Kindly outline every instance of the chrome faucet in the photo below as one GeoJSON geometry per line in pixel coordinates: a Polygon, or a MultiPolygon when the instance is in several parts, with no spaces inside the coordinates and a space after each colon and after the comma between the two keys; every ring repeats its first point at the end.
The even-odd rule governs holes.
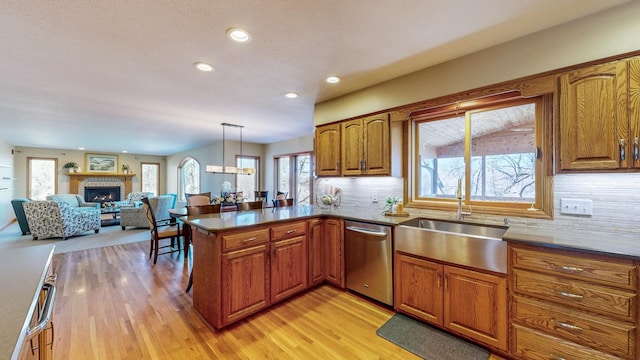
{"type": "Polygon", "coordinates": [[[463,199],[462,192],[462,179],[459,179],[458,182],[457,196],[458,202],[457,214],[456,219],[461,221],[464,220],[464,216],[468,216],[472,215],[472,212],[471,205],[469,205],[469,212],[464,212],[462,209],[462,197],[463,199]]]}

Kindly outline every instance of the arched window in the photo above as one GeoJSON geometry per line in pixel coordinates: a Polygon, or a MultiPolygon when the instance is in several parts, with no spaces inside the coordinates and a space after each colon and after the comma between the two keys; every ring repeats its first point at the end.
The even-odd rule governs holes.
{"type": "Polygon", "coordinates": [[[186,193],[200,193],[200,166],[199,162],[195,159],[191,157],[187,157],[182,161],[178,167],[178,180],[179,198],[184,201],[186,193]]]}

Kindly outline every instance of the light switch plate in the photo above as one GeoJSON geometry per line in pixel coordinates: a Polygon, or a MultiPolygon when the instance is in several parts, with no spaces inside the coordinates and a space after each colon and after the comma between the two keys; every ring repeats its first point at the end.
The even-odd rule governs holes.
{"type": "Polygon", "coordinates": [[[377,203],[378,201],[378,191],[372,191],[371,196],[371,200],[373,203],[377,203]]]}
{"type": "Polygon", "coordinates": [[[590,216],[593,214],[592,205],[592,199],[561,199],[560,205],[561,207],[561,214],[571,215],[575,215],[590,216]]]}

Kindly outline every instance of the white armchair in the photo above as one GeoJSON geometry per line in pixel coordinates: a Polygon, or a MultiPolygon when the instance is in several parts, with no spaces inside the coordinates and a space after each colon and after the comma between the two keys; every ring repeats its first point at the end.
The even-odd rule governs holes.
{"type": "MultiPolygon", "coordinates": [[[[122,230],[125,230],[127,226],[146,228],[150,227],[149,221],[144,207],[140,206],[141,207],[121,207],[120,212],[120,223],[122,230]]],[[[149,197],[149,201],[158,220],[164,220],[170,218],[168,210],[172,208],[174,200],[173,195],[163,195],[155,197],[149,197]]]]}
{"type": "Polygon", "coordinates": [[[58,202],[54,201],[31,201],[22,203],[33,240],[40,238],[54,238],[59,237],[65,240],[69,237],[88,231],[93,230],[98,233],[101,226],[101,215],[100,210],[96,207],[73,207],[66,202],[62,201],[58,202]]]}

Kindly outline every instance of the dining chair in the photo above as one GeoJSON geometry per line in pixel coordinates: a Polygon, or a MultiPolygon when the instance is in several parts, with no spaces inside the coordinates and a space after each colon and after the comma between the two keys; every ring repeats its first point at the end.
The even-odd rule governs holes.
{"type": "Polygon", "coordinates": [[[286,199],[274,199],[273,202],[273,206],[276,207],[284,207],[293,206],[294,204],[294,200],[293,198],[290,198],[286,199]]]}
{"type": "Polygon", "coordinates": [[[264,203],[261,201],[252,201],[250,202],[245,202],[237,203],[237,211],[241,211],[257,209],[262,209],[264,203]]]}
{"type": "Polygon", "coordinates": [[[276,197],[275,199],[277,200],[286,199],[288,194],[288,192],[285,192],[277,191],[276,197]]]}
{"type": "MultiPolygon", "coordinates": [[[[206,205],[202,205],[196,206],[190,205],[186,206],[187,212],[187,216],[193,216],[206,214],[219,213],[221,212],[221,204],[210,204],[206,205]]],[[[189,292],[193,284],[193,245],[191,241],[188,245],[188,250],[186,250],[188,253],[188,266],[190,273],[187,287],[185,291],[187,293],[189,292]]],[[[191,231],[190,225],[184,224],[183,232],[191,231]]],[[[189,236],[190,240],[193,236],[189,236]]]]}
{"type": "Polygon", "coordinates": [[[266,205],[269,191],[254,191],[255,202],[256,201],[261,201],[265,202],[266,205]]]}
{"type": "Polygon", "coordinates": [[[153,253],[154,258],[153,263],[156,264],[158,255],[164,254],[168,254],[181,251],[180,238],[183,234],[180,228],[180,224],[175,222],[171,222],[171,219],[165,219],[157,220],[153,208],[152,209],[148,196],[141,199],[149,222],[151,235],[150,244],[150,252],[149,257],[150,259],[153,253]],[[170,243],[166,245],[160,245],[160,240],[170,240],[170,243]],[[169,249],[161,253],[160,249],[169,249]]]}
{"type": "Polygon", "coordinates": [[[211,203],[211,192],[205,192],[207,193],[189,194],[185,194],[186,199],[187,201],[187,205],[207,205],[211,203]]]}

